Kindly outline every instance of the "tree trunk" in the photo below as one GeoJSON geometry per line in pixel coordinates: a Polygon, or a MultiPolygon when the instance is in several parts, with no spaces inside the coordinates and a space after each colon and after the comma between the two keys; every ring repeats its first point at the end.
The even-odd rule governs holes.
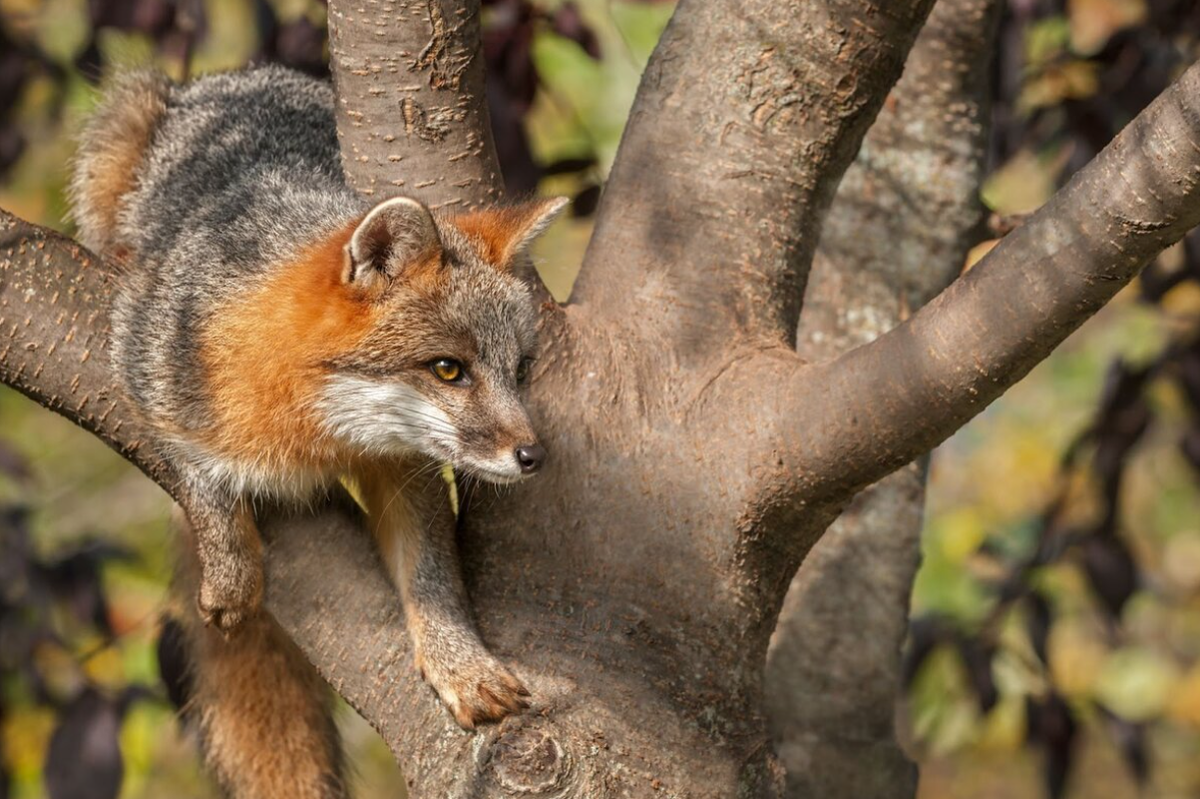
{"type": "MultiPolygon", "coordinates": [[[[764,663],[784,596],[803,558],[860,489],[928,452],[1014,382],[1162,250],[1200,220],[1200,67],[1189,71],[1044,209],[926,307],[875,341],[823,351],[813,363],[796,354],[796,329],[809,330],[800,304],[826,208],[899,73],[932,3],[927,0],[683,1],[647,68],[571,305],[542,304],[542,354],[532,379],[531,414],[553,459],[538,479],[500,495],[483,491],[467,499],[461,532],[464,572],[483,635],[535,693],[531,711],[475,733],[460,731],[416,675],[397,602],[352,506],[342,499],[306,514],[268,518],[268,608],[333,686],[378,729],[405,771],[414,797],[714,797],[783,795],[786,775],[774,752],[764,709],[764,663]]],[[[378,196],[412,189],[433,204],[484,202],[500,191],[482,105],[477,4],[463,0],[350,4],[330,3],[342,147],[353,184],[378,196]]],[[[106,344],[108,269],[71,242],[3,215],[0,219],[0,379],[99,434],[171,491],[173,477],[115,389],[106,344]]],[[[860,225],[880,224],[874,212],[834,211],[849,228],[826,239],[812,299],[871,307],[857,286],[901,286],[912,309],[946,276],[969,234],[979,107],[946,99],[940,115],[897,108],[879,142],[952,160],[946,191],[928,185],[940,175],[897,163],[896,179],[940,210],[895,234],[916,243],[918,275],[871,277],[848,268],[861,256],[833,249],[860,225]],[[820,285],[840,275],[854,288],[840,295],[820,285]]],[[[905,776],[879,721],[892,684],[863,691],[844,712],[866,735],[838,731],[839,715],[811,702],[813,679],[856,680],[807,656],[796,662],[809,682],[790,694],[818,739],[783,748],[794,786],[824,787],[871,743],[885,755],[862,764],[905,776]]],[[[820,615],[847,588],[833,580],[862,557],[867,587],[882,586],[880,632],[861,680],[889,680],[912,560],[911,542],[899,543],[895,571],[870,556],[882,528],[868,522],[839,542],[798,591],[800,610],[820,615]]],[[[928,58],[945,59],[947,84],[925,88],[933,104],[979,77],[931,44],[928,58]]],[[[948,2],[946,16],[984,32],[984,3],[948,2]]],[[[841,197],[867,196],[868,175],[860,174],[841,197]]],[[[875,613],[852,586],[850,615],[875,613]]],[[[786,674],[782,631],[770,671],[786,674]]],[[[907,192],[877,197],[882,214],[907,192]]]]}
{"type": "MultiPolygon", "coordinates": [[[[951,282],[963,268],[969,248],[978,240],[985,217],[978,193],[984,176],[988,137],[990,58],[1000,4],[995,0],[940,0],[907,59],[905,71],[839,187],[817,251],[798,338],[800,355],[811,361],[825,361],[871,340],[899,323],[951,282]]],[[[909,597],[918,565],[926,464],[922,458],[861,493],[811,551],[792,582],[771,642],[767,663],[766,709],[775,747],[787,770],[787,797],[912,797],[916,791],[916,770],[895,741],[894,714],[900,688],[900,648],[907,630],[909,597]]]]}

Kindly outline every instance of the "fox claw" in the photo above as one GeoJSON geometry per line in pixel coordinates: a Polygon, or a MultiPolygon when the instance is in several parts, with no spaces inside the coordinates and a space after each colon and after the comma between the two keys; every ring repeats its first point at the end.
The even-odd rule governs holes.
{"type": "Polygon", "coordinates": [[[518,713],[531,706],[531,694],[523,683],[493,657],[486,655],[464,663],[457,663],[442,669],[435,668],[427,660],[423,665],[423,675],[463,729],[472,730],[482,723],[497,722],[512,714],[518,713]]]}

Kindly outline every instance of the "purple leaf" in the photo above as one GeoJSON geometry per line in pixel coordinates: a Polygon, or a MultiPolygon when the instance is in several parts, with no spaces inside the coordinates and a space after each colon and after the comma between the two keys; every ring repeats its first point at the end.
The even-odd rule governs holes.
{"type": "Polygon", "coordinates": [[[1027,701],[1027,713],[1030,741],[1041,745],[1044,754],[1043,775],[1048,794],[1053,799],[1059,799],[1063,794],[1074,758],[1077,735],[1077,723],[1069,707],[1063,699],[1053,692],[1044,699],[1027,701]]]}
{"type": "Polygon", "coordinates": [[[119,735],[122,719],[116,702],[101,695],[95,689],[87,688],[66,707],[57,727],[52,735],[45,760],[44,781],[49,799],[116,799],[123,781],[124,765],[119,743],[119,735]]]}
{"type": "Polygon", "coordinates": [[[602,56],[601,49],[597,38],[594,32],[585,22],[576,4],[568,0],[555,13],[552,22],[552,29],[559,35],[577,43],[592,59],[599,60],[602,56]]]}
{"type": "Polygon", "coordinates": [[[1090,585],[1104,608],[1113,620],[1118,619],[1125,604],[1136,589],[1138,584],[1137,567],[1127,546],[1116,535],[1090,535],[1080,544],[1083,566],[1090,585]]]}
{"type": "Polygon", "coordinates": [[[178,711],[184,711],[193,692],[193,681],[189,654],[183,629],[177,620],[164,616],[161,626],[156,648],[159,671],[171,703],[178,711]]]}
{"type": "Polygon", "coordinates": [[[574,197],[570,210],[572,218],[585,218],[594,214],[597,209],[601,196],[602,190],[600,185],[592,184],[582,190],[574,197]]]}

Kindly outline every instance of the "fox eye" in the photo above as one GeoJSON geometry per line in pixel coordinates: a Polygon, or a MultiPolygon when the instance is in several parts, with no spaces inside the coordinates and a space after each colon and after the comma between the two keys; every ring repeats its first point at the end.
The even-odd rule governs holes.
{"type": "Polygon", "coordinates": [[[521,384],[525,383],[528,378],[530,367],[534,359],[527,357],[521,359],[517,367],[516,374],[516,381],[521,384]]]}
{"type": "Polygon", "coordinates": [[[462,381],[465,375],[465,370],[460,362],[452,359],[444,359],[438,359],[430,363],[430,369],[437,378],[447,383],[458,383],[462,381]]]}

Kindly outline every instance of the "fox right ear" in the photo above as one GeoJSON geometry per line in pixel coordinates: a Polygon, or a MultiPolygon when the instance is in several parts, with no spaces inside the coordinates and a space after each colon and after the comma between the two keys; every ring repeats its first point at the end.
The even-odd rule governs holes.
{"type": "Polygon", "coordinates": [[[420,262],[441,246],[433,218],[428,208],[416,200],[405,197],[397,197],[378,203],[359,223],[346,246],[348,266],[347,281],[368,288],[396,278],[410,265],[420,262]]]}

